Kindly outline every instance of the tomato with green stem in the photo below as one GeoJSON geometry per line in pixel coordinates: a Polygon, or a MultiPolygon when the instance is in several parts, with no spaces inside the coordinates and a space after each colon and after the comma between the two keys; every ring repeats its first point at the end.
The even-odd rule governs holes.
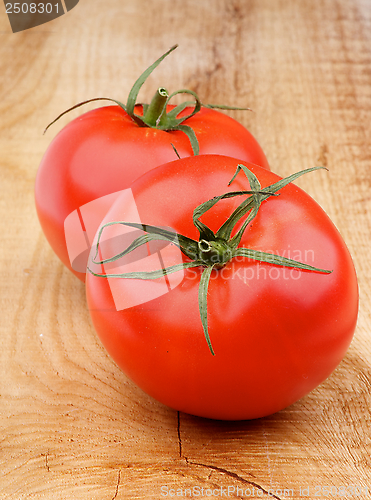
{"type": "MultiPolygon", "coordinates": [[[[176,45],[158,59],[140,76],[131,89],[126,104],[110,98],[96,98],[80,103],[61,114],[48,127],[66,113],[92,101],[106,100],[115,104],[90,111],[73,120],[63,128],[50,144],[41,162],[36,178],[35,197],[38,216],[43,230],[50,244],[63,263],[84,282],[88,250],[78,259],[73,260],[69,251],[67,237],[78,241],[82,233],[87,234],[83,219],[80,226],[73,226],[77,232],[69,235],[65,233],[65,222],[68,216],[76,212],[81,220],[80,207],[108,195],[130,187],[133,181],[142,174],[159,165],[176,159],[178,155],[185,157],[201,154],[219,154],[228,155],[269,168],[264,152],[252,134],[237,121],[216,109],[242,109],[237,107],[227,106],[203,105],[195,92],[184,89],[169,94],[163,86],[157,90],[150,104],[137,104],[138,93],[148,77],[164,58],[174,50],[176,45]],[[190,99],[176,106],[169,103],[178,94],[184,94],[190,99]]],[[[94,222],[96,230],[102,218],[98,214],[94,222]]]]}
{"type": "Polygon", "coordinates": [[[358,311],[358,289],[354,265],[342,237],[322,208],[307,194],[291,182],[314,167],[284,179],[258,166],[227,157],[212,155],[200,155],[165,164],[147,173],[133,183],[130,194],[124,193],[110,209],[97,232],[89,263],[86,284],[88,305],[94,326],[103,344],[116,362],[135,383],[155,399],[177,410],[209,418],[233,420],[258,418],[278,411],[298,400],[327,378],[341,361],[353,337],[358,311]]]}

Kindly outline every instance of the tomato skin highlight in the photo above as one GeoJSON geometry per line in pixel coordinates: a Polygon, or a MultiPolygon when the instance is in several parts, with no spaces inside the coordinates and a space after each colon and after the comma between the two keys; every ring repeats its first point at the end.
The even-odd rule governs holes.
{"type": "MultiPolygon", "coordinates": [[[[47,239],[55,252],[62,261],[80,280],[85,281],[85,273],[72,269],[67,249],[64,225],[67,216],[84,205],[105,195],[129,188],[134,180],[144,173],[159,165],[177,159],[172,143],[181,157],[186,157],[194,155],[188,138],[182,131],[173,131],[167,132],[151,128],[139,127],[120,106],[106,106],[86,113],[73,120],[54,138],[42,159],[36,178],[35,197],[37,212],[41,225],[47,239]]],[[[183,123],[192,127],[198,139],[201,154],[221,154],[235,157],[269,168],[268,162],[260,146],[248,130],[235,120],[221,112],[203,107],[200,112],[188,119],[183,123]]],[[[179,116],[186,115],[191,111],[187,107],[179,116]]],[[[140,114],[141,106],[136,106],[136,112],[140,114]]],[[[166,110],[171,110],[175,106],[169,105],[166,110]]]]}
{"type": "MultiPolygon", "coordinates": [[[[162,403],[176,410],[212,419],[239,420],[259,418],[279,411],[303,397],[327,378],[341,361],[351,342],[356,325],[358,310],[358,286],[353,262],[342,237],[322,208],[307,193],[291,183],[280,191],[278,196],[264,201],[257,216],[245,231],[240,246],[278,254],[322,268],[333,270],[331,274],[295,270],[243,258],[234,258],[223,268],[212,272],[208,293],[209,332],[216,356],[211,355],[203,334],[198,308],[197,297],[201,271],[198,267],[186,270],[180,284],[167,293],[150,301],[121,310],[116,309],[108,280],[88,273],[86,281],[87,299],[93,324],[103,344],[121,369],[144,391],[162,403]]],[[[197,239],[198,233],[192,222],[193,209],[206,200],[230,190],[249,189],[248,181],[242,174],[228,187],[240,159],[210,155],[184,159],[161,166],[145,174],[131,186],[142,223],[167,226],[190,238],[197,239]]],[[[221,201],[201,218],[215,232],[241,201],[233,197],[221,201]]],[[[101,223],[124,220],[128,209],[126,200],[118,199],[101,223]]],[[[245,163],[265,187],[277,181],[280,177],[258,166],[245,163]]],[[[134,279],[118,279],[121,293],[131,295],[134,279]]],[[[156,287],[155,283],[146,280],[142,287],[156,287]]]]}

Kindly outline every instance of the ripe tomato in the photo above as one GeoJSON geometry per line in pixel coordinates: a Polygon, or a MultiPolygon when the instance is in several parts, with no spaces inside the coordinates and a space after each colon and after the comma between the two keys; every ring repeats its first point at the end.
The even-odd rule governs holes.
{"type": "MultiPolygon", "coordinates": [[[[358,310],[358,286],[352,259],[340,234],[322,208],[304,191],[289,183],[274,195],[262,201],[256,216],[243,233],[239,246],[296,260],[332,272],[328,274],[286,267],[245,257],[234,257],[222,266],[211,271],[207,295],[208,331],[215,355],[211,353],[204,336],[198,304],[202,266],[193,267],[153,280],[105,278],[87,272],[86,282],[87,299],[92,320],[101,341],[118,365],[145,392],[171,408],[203,417],[232,420],[258,418],[281,410],[304,396],[329,376],[344,356],[354,333],[358,310]]],[[[217,155],[200,155],[165,164],[143,175],[112,206],[101,225],[107,233],[102,260],[125,249],[119,242],[119,233],[109,232],[110,228],[123,228],[121,224],[104,225],[118,220],[172,228],[178,234],[196,241],[200,236],[192,218],[193,210],[207,200],[226,192],[252,189],[246,176],[239,174],[228,187],[239,160],[217,155]]],[[[134,255],[120,268],[118,262],[93,265],[95,249],[89,263],[93,273],[115,274],[119,268],[128,271],[150,271],[162,267],[190,261],[173,243],[152,250],[134,255]]],[[[221,199],[202,215],[202,222],[215,233],[241,203],[241,196],[221,199]]],[[[265,188],[281,180],[277,175],[258,166],[244,163],[265,188]]]]}
{"type": "MultiPolygon", "coordinates": [[[[166,89],[160,88],[151,103],[153,112],[149,114],[149,105],[135,105],[138,92],[145,79],[166,55],[174,48],[156,61],[137,81],[130,92],[126,106],[116,101],[117,106],[108,106],[88,112],[70,122],[53,140],[42,159],[36,179],[35,194],[37,212],[43,230],[50,244],[63,263],[84,282],[89,246],[87,241],[85,256],[72,262],[66,242],[65,223],[67,217],[74,213],[81,223],[80,228],[73,222],[74,232],[71,236],[72,240],[88,238],[88,230],[80,212],[80,207],[105,196],[129,187],[137,177],[157,166],[177,158],[173,146],[181,157],[191,156],[196,149],[187,133],[195,136],[201,154],[220,154],[233,156],[269,168],[267,160],[260,146],[248,130],[235,120],[211,107],[202,107],[197,95],[191,91],[181,91],[168,95],[166,89]],[[170,98],[178,93],[188,93],[196,100],[195,107],[167,104],[170,98]],[[139,120],[144,116],[150,115],[149,126],[139,120]],[[175,109],[178,113],[174,116],[168,113],[175,109]],[[179,125],[180,119],[192,114],[179,125]]],[[[90,230],[94,234],[102,218],[98,213],[95,221],[89,220],[90,230]]]]}

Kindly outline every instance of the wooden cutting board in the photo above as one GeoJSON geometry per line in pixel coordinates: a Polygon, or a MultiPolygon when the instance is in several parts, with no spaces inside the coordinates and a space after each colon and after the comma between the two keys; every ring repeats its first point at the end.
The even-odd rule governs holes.
{"type": "Polygon", "coordinates": [[[371,140],[371,4],[369,0],[151,0],[81,0],[70,12],[48,23],[22,32],[12,33],[3,4],[0,8],[0,305],[0,498],[8,500],[96,500],[187,498],[369,498],[371,441],[370,388],[371,368],[370,316],[371,140]],[[339,228],[353,256],[360,285],[360,315],[354,339],[345,358],[333,374],[313,392],[284,411],[259,420],[233,423],[205,420],[170,410],[148,397],[123,374],[105,352],[92,327],[86,305],[84,286],[57,259],[42,234],[34,207],[33,188],[38,165],[50,141],[62,126],[82,111],[72,112],[43,135],[44,127],[63,110],[80,101],[101,95],[124,100],[133,82],[144,69],[176,42],[180,48],[152,74],[142,91],[141,100],[149,100],[157,86],[165,85],[171,90],[190,87],[206,102],[252,107],[253,112],[235,111],[230,114],[249,128],[264,148],[272,169],[283,176],[322,163],[330,171],[320,179],[309,175],[296,182],[319,202],[339,228]]]}

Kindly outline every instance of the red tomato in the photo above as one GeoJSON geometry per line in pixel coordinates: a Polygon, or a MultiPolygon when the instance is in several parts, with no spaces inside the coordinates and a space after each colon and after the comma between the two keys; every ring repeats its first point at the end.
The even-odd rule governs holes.
{"type": "MultiPolygon", "coordinates": [[[[152,128],[141,127],[131,119],[123,109],[118,106],[107,106],[86,113],[70,122],[54,139],[43,157],[36,179],[35,194],[37,211],[42,228],[51,246],[63,263],[84,282],[85,276],[86,257],[72,267],[66,244],[64,225],[67,216],[84,205],[106,195],[128,188],[137,177],[159,165],[177,158],[172,143],[181,157],[192,156],[192,149],[188,137],[181,131],[165,131],[152,128]]],[[[266,158],[261,148],[250,132],[235,120],[220,112],[212,109],[204,108],[183,123],[193,128],[197,137],[201,154],[219,154],[228,155],[269,168],[266,158]]],[[[178,116],[185,116],[191,112],[193,108],[187,108],[178,116]]],[[[96,222],[95,230],[101,221],[101,216],[96,222]]],[[[140,106],[136,106],[136,112],[140,114],[140,106]]],[[[175,107],[168,105],[167,111],[175,107]]]]}
{"type": "MultiPolygon", "coordinates": [[[[319,268],[331,270],[330,274],[298,270],[246,258],[232,258],[223,268],[212,271],[207,295],[209,335],[216,355],[211,354],[203,333],[198,306],[198,293],[202,269],[198,267],[183,270],[176,282],[177,273],[155,280],[107,279],[87,273],[86,286],[88,303],[93,323],[101,341],[118,365],[137,385],[154,398],[173,409],[208,418],[232,420],[258,418],[277,412],[301,398],[329,376],[342,359],[351,341],[355,329],[358,310],[358,286],[352,259],[340,234],[322,208],[307,193],[290,183],[279,191],[279,195],[263,201],[257,216],[246,228],[239,246],[284,256],[319,268]]],[[[248,179],[240,173],[228,188],[239,159],[210,155],[187,158],[163,165],[145,174],[131,186],[132,198],[125,193],[112,207],[101,224],[113,221],[133,221],[133,213],[137,210],[140,223],[167,227],[197,241],[199,234],[192,220],[193,210],[203,202],[225,192],[250,189],[248,179]]],[[[215,232],[241,202],[240,196],[221,200],[202,216],[202,221],[215,232]]],[[[152,258],[159,260],[161,252],[166,265],[191,260],[180,252],[171,255],[166,252],[175,245],[168,245],[152,254],[137,256],[126,264],[126,270],[149,270],[147,263],[152,258]]],[[[281,178],[260,166],[244,163],[258,178],[263,187],[270,186],[281,178]]],[[[117,239],[107,236],[106,256],[117,252],[117,239]]],[[[92,270],[112,274],[112,268],[96,265],[92,270]]]]}

